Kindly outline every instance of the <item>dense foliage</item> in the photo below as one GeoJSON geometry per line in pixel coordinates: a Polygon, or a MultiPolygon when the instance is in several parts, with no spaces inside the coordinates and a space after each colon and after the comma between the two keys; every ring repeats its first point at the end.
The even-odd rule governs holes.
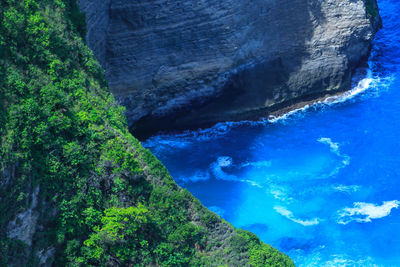
{"type": "Polygon", "coordinates": [[[107,89],[102,70],[82,39],[85,33],[85,18],[78,10],[75,1],[61,0],[0,0],[0,204],[0,265],[35,266],[45,263],[57,266],[99,266],[120,265],[139,266],[148,265],[171,266],[214,266],[218,265],[287,266],[292,265],[291,259],[263,243],[254,235],[246,231],[236,230],[213,213],[207,210],[188,192],[178,187],[169,175],[164,166],[129,133],[124,115],[124,109],[118,105],[107,89]],[[30,217],[28,228],[20,226],[30,217]]]}

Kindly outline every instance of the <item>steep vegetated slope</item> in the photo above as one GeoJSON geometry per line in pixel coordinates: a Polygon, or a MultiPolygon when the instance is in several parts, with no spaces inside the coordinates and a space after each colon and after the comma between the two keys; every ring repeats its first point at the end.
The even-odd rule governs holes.
{"type": "Polygon", "coordinates": [[[220,265],[243,266],[293,266],[291,260],[247,231],[237,230],[201,205],[189,192],[178,187],[160,162],[129,133],[123,107],[116,104],[113,96],[107,89],[102,70],[83,41],[85,33],[85,20],[73,0],[0,0],[0,13],[0,266],[21,266],[113,266],[117,265],[136,266],[215,266],[220,265]]]}

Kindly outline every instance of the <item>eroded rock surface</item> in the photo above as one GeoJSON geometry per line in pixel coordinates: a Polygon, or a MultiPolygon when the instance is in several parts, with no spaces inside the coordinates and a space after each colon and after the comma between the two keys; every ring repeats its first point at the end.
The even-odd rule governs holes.
{"type": "Polygon", "coordinates": [[[7,236],[10,238],[15,238],[20,240],[29,246],[33,245],[32,244],[32,238],[36,231],[36,227],[39,216],[39,212],[36,209],[38,202],[38,196],[40,189],[38,185],[30,195],[31,200],[30,203],[29,208],[18,214],[14,220],[9,223],[7,230],[7,236]]]}
{"type": "Polygon", "coordinates": [[[126,106],[130,126],[146,128],[184,127],[220,121],[248,118],[261,111],[265,116],[269,112],[301,100],[339,91],[349,89],[353,70],[367,58],[372,40],[381,23],[375,0],[195,0],[180,1],[162,0],[110,0],[104,1],[80,0],[80,6],[87,14],[88,30],[87,42],[105,69],[109,85],[119,102],[126,106]]]}

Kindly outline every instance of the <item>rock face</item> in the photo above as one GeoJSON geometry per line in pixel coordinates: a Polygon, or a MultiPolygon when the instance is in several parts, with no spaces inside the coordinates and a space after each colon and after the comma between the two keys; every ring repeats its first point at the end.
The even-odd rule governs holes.
{"type": "Polygon", "coordinates": [[[188,0],[184,1],[164,0],[108,0],[104,1],[80,0],[81,9],[87,13],[88,31],[87,42],[105,69],[110,88],[120,103],[127,107],[127,115],[130,126],[134,128],[152,130],[169,127],[188,127],[220,121],[250,118],[257,114],[266,116],[270,112],[297,102],[349,89],[353,71],[367,58],[374,35],[381,25],[376,0],[188,0]]]}
{"type": "Polygon", "coordinates": [[[82,10],[86,10],[87,28],[87,41],[90,45],[90,47],[94,52],[99,63],[105,66],[106,60],[107,43],[108,35],[108,31],[110,20],[109,12],[111,0],[93,1],[85,1],[80,1],[80,7],[82,10]]]}
{"type": "Polygon", "coordinates": [[[29,246],[33,245],[32,244],[32,238],[36,231],[36,227],[39,216],[39,212],[36,209],[38,202],[38,196],[40,189],[39,185],[30,194],[31,198],[30,207],[24,211],[18,214],[14,220],[9,223],[7,231],[7,236],[10,238],[15,238],[20,240],[29,246]]]}

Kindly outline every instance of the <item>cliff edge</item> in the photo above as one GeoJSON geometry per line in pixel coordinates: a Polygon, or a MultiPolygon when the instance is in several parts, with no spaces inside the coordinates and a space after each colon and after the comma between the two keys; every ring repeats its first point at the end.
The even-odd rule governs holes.
{"type": "Polygon", "coordinates": [[[105,69],[110,88],[120,103],[126,106],[129,125],[135,129],[154,130],[167,127],[184,128],[221,121],[254,118],[255,114],[265,116],[270,112],[306,99],[311,99],[349,89],[354,70],[367,59],[374,36],[381,24],[376,0],[249,0],[154,1],[110,0],[104,1],[80,0],[80,8],[87,13],[88,30],[87,41],[97,58],[105,69]]]}
{"type": "Polygon", "coordinates": [[[164,166],[129,133],[123,108],[117,104],[106,86],[103,71],[82,39],[85,35],[85,20],[74,1],[66,0],[7,0],[0,3],[0,266],[227,266],[294,266],[290,258],[260,240],[252,233],[237,229],[206,208],[186,190],[177,186],[164,166]]]}

